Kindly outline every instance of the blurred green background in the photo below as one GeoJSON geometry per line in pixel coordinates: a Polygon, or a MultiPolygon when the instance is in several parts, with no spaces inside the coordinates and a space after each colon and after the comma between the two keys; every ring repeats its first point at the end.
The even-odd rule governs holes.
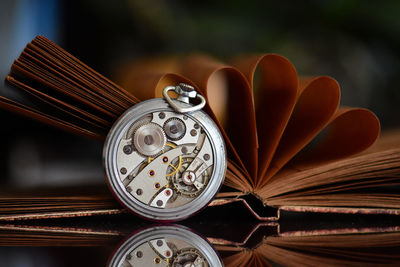
{"type": "MultiPolygon", "coordinates": [[[[284,55],[294,64],[300,75],[331,75],[342,85],[342,104],[372,109],[379,117],[384,129],[400,126],[400,92],[399,88],[400,66],[400,1],[361,1],[355,0],[319,1],[315,0],[301,1],[203,1],[121,0],[117,1],[95,0],[70,1],[64,0],[2,0],[0,4],[0,74],[2,79],[6,76],[12,63],[26,44],[38,34],[45,35],[96,70],[112,79],[118,75],[117,71],[122,64],[142,57],[195,52],[205,52],[226,62],[233,56],[244,53],[276,53],[284,55]]],[[[0,174],[3,179],[27,186],[72,182],[103,182],[101,163],[101,144],[57,130],[0,110],[0,120],[2,132],[0,174]]],[[[0,94],[12,95],[12,90],[1,85],[0,94]]]]}

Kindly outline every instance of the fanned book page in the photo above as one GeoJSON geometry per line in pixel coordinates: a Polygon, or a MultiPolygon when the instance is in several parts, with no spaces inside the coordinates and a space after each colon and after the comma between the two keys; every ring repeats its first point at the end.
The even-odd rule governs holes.
{"type": "Polygon", "coordinates": [[[370,110],[340,106],[340,87],[334,79],[327,76],[299,78],[293,65],[286,58],[272,54],[240,57],[229,66],[204,55],[197,55],[143,60],[125,67],[119,79],[124,89],[96,72],[44,37],[38,36],[24,50],[21,55],[14,63],[6,81],[34,99],[36,106],[31,107],[4,97],[0,97],[0,106],[6,109],[81,135],[102,140],[116,119],[127,109],[139,101],[162,96],[163,87],[183,82],[193,85],[207,100],[206,112],[216,121],[222,132],[228,149],[229,162],[225,182],[232,192],[221,192],[220,197],[236,197],[250,193],[254,194],[266,205],[291,209],[329,212],[338,207],[358,211],[362,208],[368,212],[398,213],[400,207],[399,194],[396,190],[400,182],[399,133],[393,132],[394,137],[384,137],[380,143],[391,144],[387,146],[379,144],[368,151],[378,137],[380,130],[379,120],[370,110]]]}
{"type": "Polygon", "coordinates": [[[115,120],[127,109],[139,101],[136,98],[117,85],[95,71],[44,37],[38,36],[24,48],[20,56],[12,65],[10,74],[6,78],[7,82],[35,99],[43,110],[39,110],[5,98],[1,97],[1,106],[6,109],[73,132],[104,141],[105,136],[115,120]]]}

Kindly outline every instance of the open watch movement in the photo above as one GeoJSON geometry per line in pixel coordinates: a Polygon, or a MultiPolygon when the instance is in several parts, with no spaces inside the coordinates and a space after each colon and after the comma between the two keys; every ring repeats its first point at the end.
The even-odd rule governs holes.
{"type": "Polygon", "coordinates": [[[118,247],[110,258],[108,266],[113,267],[150,266],[187,267],[223,267],[222,262],[215,250],[208,241],[185,227],[172,225],[165,225],[163,226],[155,226],[145,229],[134,234],[128,238],[118,247]]]}
{"type": "Polygon", "coordinates": [[[105,142],[103,155],[107,182],[113,194],[127,209],[145,218],[158,221],[174,221],[184,219],[205,207],[215,196],[223,182],[226,168],[226,152],[223,138],[217,126],[213,121],[202,109],[206,103],[205,98],[196,92],[193,87],[186,84],[180,84],[176,86],[169,86],[164,89],[163,94],[164,98],[157,98],[144,101],[128,109],[118,120],[111,129],[105,142]],[[179,96],[175,99],[170,98],[169,91],[173,91],[179,96]],[[191,104],[193,100],[199,102],[195,105],[191,104]]]}

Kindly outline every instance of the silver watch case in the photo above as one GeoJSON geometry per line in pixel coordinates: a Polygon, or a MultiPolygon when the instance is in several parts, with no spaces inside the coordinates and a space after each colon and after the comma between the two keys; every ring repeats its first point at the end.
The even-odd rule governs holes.
{"type": "MultiPolygon", "coordinates": [[[[182,114],[178,113],[169,105],[165,99],[159,98],[155,98],[138,103],[126,111],[116,122],[111,129],[105,141],[103,152],[103,162],[106,176],[106,180],[111,191],[119,202],[130,211],[142,217],[152,220],[165,222],[182,220],[198,212],[207,205],[215,196],[223,183],[227,165],[225,144],[222,135],[213,120],[204,112],[200,110],[184,114],[198,123],[204,131],[210,141],[213,154],[214,165],[212,171],[209,181],[204,190],[190,202],[182,206],[164,209],[151,206],[140,201],[127,191],[126,187],[122,182],[120,178],[120,171],[117,165],[117,158],[118,148],[123,136],[134,123],[148,114],[152,114],[155,112],[174,112],[182,117],[182,114]]],[[[176,100],[172,100],[181,106],[186,107],[190,107],[193,105],[176,100]]]]}

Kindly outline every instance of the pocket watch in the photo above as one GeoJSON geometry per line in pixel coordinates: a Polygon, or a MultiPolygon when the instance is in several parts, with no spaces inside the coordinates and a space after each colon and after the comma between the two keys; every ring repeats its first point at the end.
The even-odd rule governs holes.
{"type": "Polygon", "coordinates": [[[163,221],[175,221],[184,219],[204,208],[215,196],[223,182],[227,165],[225,144],[222,135],[214,121],[202,110],[206,103],[205,98],[196,92],[192,86],[185,84],[180,84],[176,86],[167,86],[163,91],[163,98],[155,98],[138,103],[126,111],[116,122],[111,129],[105,141],[103,152],[103,161],[106,175],[106,179],[110,189],[119,202],[128,210],[150,220],[163,221]],[[174,91],[179,97],[171,99],[169,91],[174,91]]]}
{"type": "Polygon", "coordinates": [[[210,267],[222,267],[223,265],[221,260],[217,253],[209,242],[186,227],[173,225],[163,225],[159,226],[154,226],[140,231],[127,238],[115,251],[110,258],[108,265],[109,267],[130,266],[176,266],[189,267],[193,266],[210,267]]]}

